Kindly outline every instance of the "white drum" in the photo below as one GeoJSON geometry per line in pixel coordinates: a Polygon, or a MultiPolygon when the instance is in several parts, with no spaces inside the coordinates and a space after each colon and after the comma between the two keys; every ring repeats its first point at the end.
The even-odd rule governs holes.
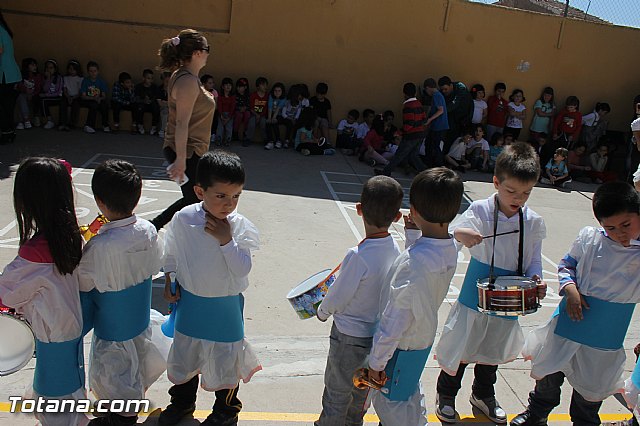
{"type": "Polygon", "coordinates": [[[0,376],[6,376],[16,372],[22,368],[32,359],[35,349],[35,338],[32,330],[28,323],[22,318],[14,313],[4,310],[0,310],[0,376]]]}

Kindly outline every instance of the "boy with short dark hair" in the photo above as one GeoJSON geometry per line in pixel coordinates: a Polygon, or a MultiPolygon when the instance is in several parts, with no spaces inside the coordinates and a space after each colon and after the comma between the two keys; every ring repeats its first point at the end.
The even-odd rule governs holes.
{"type": "Polygon", "coordinates": [[[240,158],[234,153],[217,150],[205,153],[198,162],[194,190],[200,202],[186,207],[176,213],[168,226],[165,236],[165,297],[170,303],[178,300],[173,341],[167,362],[167,376],[174,385],[169,389],[171,403],[160,415],[158,425],[165,426],[178,424],[182,418],[194,413],[199,381],[202,388],[216,395],[212,413],[201,424],[207,426],[236,425],[243,403],[238,399],[239,381],[248,382],[254,374],[262,368],[253,349],[245,337],[243,313],[244,299],[242,294],[249,286],[248,276],[252,266],[251,250],[259,247],[258,231],[251,221],[235,211],[245,183],[245,172],[240,158]],[[172,273],[179,285],[175,295],[171,294],[172,273]]]}
{"type": "Polygon", "coordinates": [[[316,130],[319,130],[319,134],[316,134],[317,137],[325,137],[326,141],[329,142],[329,129],[332,125],[331,106],[331,102],[326,97],[328,90],[328,84],[321,82],[316,85],[316,95],[310,98],[310,105],[314,110],[317,116],[316,125],[316,130]]]}
{"type": "Polygon", "coordinates": [[[386,166],[382,169],[375,169],[375,174],[379,174],[390,176],[395,167],[407,160],[412,167],[419,172],[424,171],[426,167],[419,157],[419,152],[420,146],[425,139],[427,130],[426,125],[427,120],[426,115],[421,103],[416,99],[416,87],[414,83],[405,83],[403,90],[405,100],[403,106],[403,123],[402,132],[403,136],[397,151],[386,166]]]}
{"type": "Polygon", "coordinates": [[[337,126],[337,131],[336,148],[341,148],[344,155],[354,155],[356,146],[355,137],[359,126],[358,121],[360,115],[359,110],[353,109],[348,112],[346,119],[342,119],[337,126]]]}
{"type": "Polygon", "coordinates": [[[530,332],[523,350],[524,358],[532,361],[531,377],[536,379],[535,389],[529,394],[529,404],[526,410],[511,421],[512,426],[542,425],[547,423],[548,414],[560,403],[561,387],[566,377],[573,389],[570,412],[573,425],[597,425],[601,423],[598,412],[603,400],[619,392],[624,386],[625,351],[623,344],[635,305],[640,302],[640,222],[640,196],[632,186],[624,182],[613,182],[601,185],[595,192],[592,204],[594,215],[602,228],[587,226],[582,229],[571,248],[558,265],[559,294],[565,297],[548,323],[530,332]]]}
{"type": "Polygon", "coordinates": [[[154,72],[150,69],[145,69],[143,72],[143,81],[135,86],[135,93],[136,97],[135,106],[135,116],[134,120],[137,124],[138,131],[141,135],[145,133],[144,124],[144,113],[149,111],[152,115],[152,126],[149,132],[150,135],[154,135],[157,131],[160,120],[160,107],[157,101],[159,95],[158,88],[154,83],[154,72]]]}
{"type": "Polygon", "coordinates": [[[410,191],[411,220],[420,231],[407,236],[407,244],[420,235],[395,261],[388,274],[390,285],[385,286],[381,302],[384,309],[378,328],[374,336],[373,345],[369,359],[369,380],[380,383],[387,377],[386,393],[376,391],[371,399],[382,424],[386,426],[421,426],[427,424],[424,401],[419,381],[435,338],[438,325],[438,310],[447,293],[457,265],[457,248],[448,230],[448,226],[458,213],[463,193],[463,183],[454,171],[441,167],[421,172],[413,180],[410,191]]]}
{"type": "MultiPolygon", "coordinates": [[[[152,335],[159,333],[159,326],[153,329],[150,318],[152,277],[160,269],[162,260],[162,247],[154,226],[149,222],[132,214],[140,198],[142,187],[142,177],[131,163],[121,160],[108,160],[96,168],[91,183],[95,199],[100,211],[109,221],[100,228],[99,233],[86,244],[78,270],[83,310],[84,332],[94,329],[93,342],[91,348],[89,378],[91,390],[98,399],[106,400],[125,399],[143,399],[146,391],[166,369],[166,362],[152,335]]],[[[91,420],[90,425],[130,425],[136,423],[137,413],[110,413],[106,416],[91,420]]]]}
{"type": "Polygon", "coordinates": [[[249,106],[250,116],[246,133],[246,140],[243,144],[243,146],[248,146],[253,140],[255,132],[256,126],[260,127],[262,133],[262,137],[266,139],[266,123],[268,112],[268,80],[263,77],[256,78],[256,91],[250,95],[249,106]]]}
{"type": "Polygon", "coordinates": [[[120,121],[120,111],[125,110],[132,112],[132,126],[131,131],[133,134],[136,130],[135,113],[133,103],[135,98],[134,85],[130,74],[126,72],[122,72],[119,74],[118,81],[113,86],[111,103],[113,114],[113,120],[114,132],[119,131],[120,121]]]}
{"type": "Polygon", "coordinates": [[[360,202],[356,204],[356,212],[363,219],[366,235],[365,240],[349,250],[341,265],[340,274],[318,308],[318,320],[325,321],[333,314],[334,320],[331,332],[330,346],[325,373],[325,386],[322,400],[323,410],[315,426],[355,424],[362,424],[365,411],[366,390],[355,389],[352,382],[354,372],[364,364],[371,347],[373,334],[380,315],[380,297],[389,268],[400,252],[398,246],[388,231],[390,225],[401,218],[400,208],[404,192],[398,182],[389,177],[373,177],[364,184],[360,202]]]}
{"type": "Polygon", "coordinates": [[[371,128],[375,115],[375,110],[367,108],[363,110],[362,115],[362,122],[360,123],[356,132],[355,139],[356,137],[358,148],[362,143],[362,142],[371,128]]]}
{"type": "Polygon", "coordinates": [[[87,65],[88,76],[83,79],[81,86],[79,99],[72,104],[72,116],[77,118],[79,108],[84,107],[88,108],[88,113],[84,128],[85,132],[91,134],[95,133],[96,119],[97,112],[100,112],[104,132],[110,132],[108,120],[108,111],[109,107],[106,98],[108,89],[107,84],[104,80],[99,77],[99,65],[94,61],[89,61],[87,65]]]}
{"type": "Polygon", "coordinates": [[[437,348],[438,360],[441,370],[437,383],[436,415],[442,422],[455,423],[458,417],[455,407],[455,400],[461,386],[467,364],[476,363],[470,403],[486,415],[491,421],[502,424],[507,422],[506,414],[495,397],[495,387],[498,366],[514,360],[520,352],[524,343],[524,338],[519,322],[515,319],[489,315],[478,311],[478,299],[477,280],[489,277],[494,266],[493,273],[498,276],[508,275],[527,276],[538,283],[538,296],[541,300],[546,293],[546,285],[539,280],[542,275],[542,240],[547,236],[543,219],[525,204],[537,182],[540,170],[537,156],[530,145],[523,143],[514,143],[504,149],[496,161],[493,183],[497,192],[486,199],[474,201],[467,210],[449,226],[460,250],[464,246],[468,247],[471,257],[460,294],[449,314],[437,348]],[[509,232],[495,240],[486,240],[483,236],[509,232]]]}

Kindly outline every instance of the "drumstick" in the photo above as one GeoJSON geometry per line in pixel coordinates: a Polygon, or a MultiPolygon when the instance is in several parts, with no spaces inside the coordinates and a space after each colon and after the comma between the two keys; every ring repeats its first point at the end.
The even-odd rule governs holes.
{"type": "Polygon", "coordinates": [[[501,233],[498,233],[494,235],[489,235],[481,237],[483,238],[483,239],[496,237],[506,235],[512,234],[519,233],[519,230],[515,230],[511,231],[501,233]]]}

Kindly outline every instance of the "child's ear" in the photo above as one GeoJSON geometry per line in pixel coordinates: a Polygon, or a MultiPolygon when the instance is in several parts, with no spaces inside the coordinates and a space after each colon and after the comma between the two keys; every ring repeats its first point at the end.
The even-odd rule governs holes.
{"type": "Polygon", "coordinates": [[[493,181],[494,187],[496,190],[499,189],[500,182],[496,175],[493,176],[493,181]]]}
{"type": "Polygon", "coordinates": [[[200,186],[196,184],[195,186],[194,184],[194,191],[197,197],[200,201],[203,201],[204,199],[204,194],[205,190],[200,186]]]}
{"type": "Polygon", "coordinates": [[[355,205],[358,216],[362,216],[362,204],[359,202],[358,201],[355,205]]]}

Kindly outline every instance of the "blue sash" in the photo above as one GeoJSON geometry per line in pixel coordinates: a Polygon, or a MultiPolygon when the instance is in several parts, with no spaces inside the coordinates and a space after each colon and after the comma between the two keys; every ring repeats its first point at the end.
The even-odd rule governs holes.
{"type": "Polygon", "coordinates": [[[605,350],[617,350],[623,347],[623,342],[636,305],[632,303],[619,303],[606,301],[590,296],[583,296],[591,309],[582,309],[583,320],[573,322],[566,311],[566,296],[560,303],[553,316],[559,316],[554,333],[559,336],[593,348],[605,350]]]}
{"type": "Polygon", "coordinates": [[[82,337],[76,339],[64,342],[57,342],[45,343],[36,339],[36,364],[33,385],[34,390],[39,394],[48,397],[59,397],[71,394],[84,386],[85,380],[83,348],[82,337]]]}
{"type": "Polygon", "coordinates": [[[640,362],[637,362],[632,374],[631,379],[633,383],[636,388],[640,389],[640,362]]]}
{"type": "Polygon", "coordinates": [[[194,295],[181,287],[179,301],[176,306],[175,329],[186,336],[216,342],[236,342],[244,339],[244,322],[243,318],[244,298],[241,294],[223,297],[203,297],[194,295]]]}
{"type": "Polygon", "coordinates": [[[425,348],[427,349],[406,351],[396,349],[393,356],[387,364],[385,370],[388,380],[384,387],[389,393],[382,393],[385,397],[392,401],[407,401],[418,389],[420,377],[428,359],[432,347],[425,348]]]}
{"type": "Polygon", "coordinates": [[[117,342],[129,340],[139,335],[149,326],[150,318],[152,280],[149,278],[136,285],[120,291],[100,292],[95,289],[88,293],[81,293],[81,299],[83,311],[83,336],[93,326],[95,335],[100,339],[117,342]]]}
{"type": "MultiPolygon", "coordinates": [[[[472,257],[468,266],[460,293],[458,297],[458,302],[474,310],[478,311],[478,306],[479,300],[477,282],[480,279],[488,278],[490,274],[490,265],[481,262],[472,257]]],[[[505,270],[494,266],[494,272],[496,276],[512,276],[517,274],[513,271],[505,270]]],[[[517,316],[496,316],[499,318],[510,320],[517,320],[517,316]]]]}

